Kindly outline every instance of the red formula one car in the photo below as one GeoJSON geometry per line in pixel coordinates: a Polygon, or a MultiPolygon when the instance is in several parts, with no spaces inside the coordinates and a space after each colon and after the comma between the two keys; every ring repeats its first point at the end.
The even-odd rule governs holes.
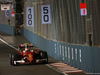
{"type": "Polygon", "coordinates": [[[10,64],[14,66],[21,64],[29,64],[42,63],[48,63],[48,56],[46,51],[44,51],[37,49],[32,48],[34,47],[33,44],[20,44],[18,47],[18,51],[19,49],[18,53],[14,54],[10,54],[10,64]]]}

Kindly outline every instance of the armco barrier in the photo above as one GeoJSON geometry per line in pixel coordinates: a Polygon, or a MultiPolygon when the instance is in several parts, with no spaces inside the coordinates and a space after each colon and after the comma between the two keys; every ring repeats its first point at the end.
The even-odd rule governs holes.
{"type": "Polygon", "coordinates": [[[3,24],[0,24],[0,32],[6,33],[10,35],[14,35],[14,27],[12,26],[7,25],[3,24]]]}
{"type": "Polygon", "coordinates": [[[100,54],[100,48],[98,47],[90,47],[86,46],[74,45],[70,45],[65,43],[57,42],[50,40],[48,40],[37,35],[38,34],[31,33],[33,32],[26,30],[28,29],[24,29],[24,36],[32,43],[33,43],[38,47],[43,50],[47,51],[49,55],[55,58],[68,64],[75,67],[83,70],[90,73],[100,73],[100,58],[99,60],[100,54]]]}

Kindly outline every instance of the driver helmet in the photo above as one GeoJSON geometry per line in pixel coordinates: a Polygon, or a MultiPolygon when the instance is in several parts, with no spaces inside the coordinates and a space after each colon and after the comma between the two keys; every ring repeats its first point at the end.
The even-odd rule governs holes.
{"type": "Polygon", "coordinates": [[[29,46],[27,44],[25,47],[25,51],[28,51],[29,50],[29,46]]]}

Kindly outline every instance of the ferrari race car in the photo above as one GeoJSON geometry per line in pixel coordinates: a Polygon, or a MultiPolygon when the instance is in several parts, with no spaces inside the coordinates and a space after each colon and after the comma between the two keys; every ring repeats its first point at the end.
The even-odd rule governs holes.
{"type": "Polygon", "coordinates": [[[32,44],[21,44],[19,45],[18,46],[18,53],[14,54],[10,54],[10,63],[11,65],[16,66],[20,64],[30,64],[43,63],[48,63],[48,56],[46,51],[43,51],[38,49],[34,49],[34,45],[32,44]]]}

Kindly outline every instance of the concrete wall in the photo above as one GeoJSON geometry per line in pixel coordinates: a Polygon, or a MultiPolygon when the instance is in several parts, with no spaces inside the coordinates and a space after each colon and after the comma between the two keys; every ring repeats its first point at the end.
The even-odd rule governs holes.
{"type": "Polygon", "coordinates": [[[49,55],[57,59],[70,65],[83,70],[87,72],[94,73],[100,73],[100,59],[99,61],[100,53],[99,55],[100,51],[100,48],[98,47],[89,47],[87,46],[73,45],[65,43],[63,43],[59,42],[46,39],[26,29],[24,29],[24,35],[26,38],[27,39],[32,43],[33,43],[38,47],[43,50],[47,51],[49,55]]]}
{"type": "Polygon", "coordinates": [[[14,35],[14,27],[9,25],[4,24],[0,24],[0,32],[2,32],[10,35],[14,35]]]}

